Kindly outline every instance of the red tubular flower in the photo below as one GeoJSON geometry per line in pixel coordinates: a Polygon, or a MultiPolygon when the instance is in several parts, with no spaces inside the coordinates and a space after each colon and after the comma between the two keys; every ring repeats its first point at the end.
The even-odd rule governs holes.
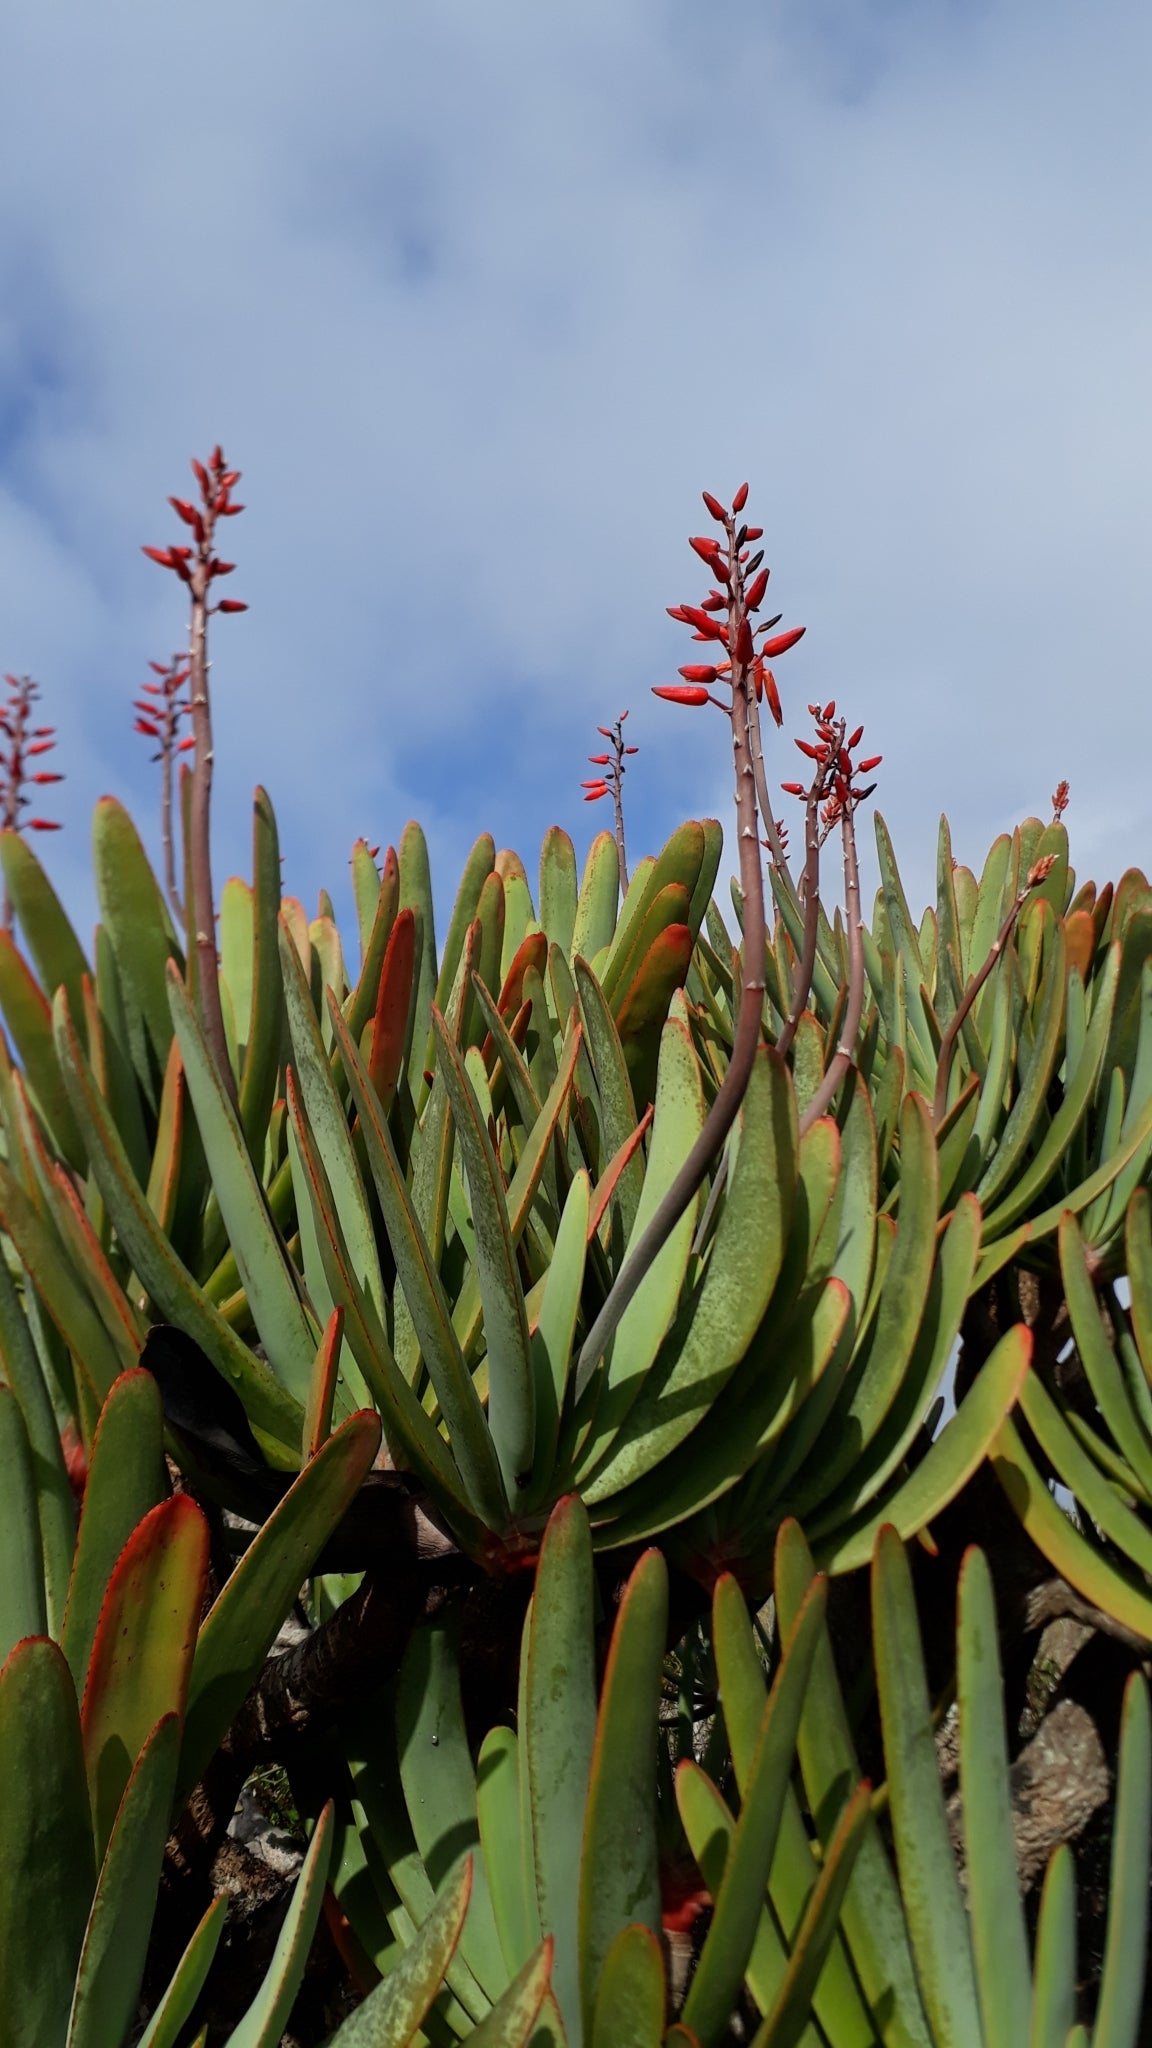
{"type": "Polygon", "coordinates": [[[53,831],[63,829],[59,821],[51,821],[37,817],[27,820],[27,824],[30,829],[38,831],[53,831]]]}
{"type": "Polygon", "coordinates": [[[239,613],[246,612],[249,607],[246,602],[228,599],[223,599],[218,601],[214,609],[222,613],[239,613]]]}
{"type": "Polygon", "coordinates": [[[706,490],[702,492],[703,501],[712,517],[722,525],[726,525],[727,515],[725,509],[718,499],[706,490]]]}
{"type": "Polygon", "coordinates": [[[826,756],[827,749],[823,747],[819,748],[800,738],[796,738],[793,744],[808,757],[818,761],[826,756]]]}
{"type": "Polygon", "coordinates": [[[607,784],[603,784],[598,787],[591,789],[585,794],[584,801],[589,802],[598,800],[604,797],[608,794],[607,784]]]}
{"type": "Polygon", "coordinates": [[[689,538],[689,544],[698,555],[715,573],[719,573],[718,558],[720,554],[720,545],[714,538],[697,536],[689,538]]]}
{"type": "Polygon", "coordinates": [[[171,551],[143,545],[142,550],[148,558],[160,566],[170,569],[175,566],[171,551]]]}
{"type": "Polygon", "coordinates": [[[607,753],[603,753],[587,757],[589,761],[592,765],[603,766],[609,765],[610,757],[607,753]]]}
{"type": "Polygon", "coordinates": [[[790,649],[805,635],[806,627],[799,627],[767,640],[762,644],[761,652],[765,659],[772,660],[790,649]]]}
{"type": "Polygon", "coordinates": [[[880,764],[883,758],[882,756],[875,756],[867,759],[859,763],[856,772],[859,773],[868,773],[880,764]]]}
{"type": "Polygon", "coordinates": [[[135,722],[134,730],[147,736],[159,739],[161,735],[159,727],[144,718],[138,717],[135,722]]]}
{"type": "Polygon", "coordinates": [[[33,784],[44,785],[57,783],[65,779],[62,772],[41,771],[28,778],[33,784]]]}
{"type": "Polygon", "coordinates": [[[749,486],[746,481],[739,488],[734,495],[732,503],[732,511],[737,514],[743,510],[749,494],[749,486]]]}
{"type": "Polygon", "coordinates": [[[767,569],[762,569],[757,575],[746,594],[746,604],[749,611],[757,610],[766,592],[770,573],[767,569]]]}
{"type": "Polygon", "coordinates": [[[851,752],[859,743],[864,730],[863,724],[861,724],[854,731],[845,744],[851,752]]]}
{"type": "Polygon", "coordinates": [[[754,645],[752,631],[747,616],[742,616],[738,622],[735,650],[735,659],[743,664],[753,661],[754,645]]]}
{"type": "Polygon", "coordinates": [[[807,793],[803,785],[797,782],[786,782],[781,784],[782,790],[786,793],[800,797],[804,797],[807,793]]]}
{"type": "Polygon", "coordinates": [[[774,721],[778,728],[783,727],[783,716],[782,709],[775,680],[771,670],[764,668],[763,673],[763,686],[766,699],[774,721]]]}
{"type": "Polygon", "coordinates": [[[670,702],[694,706],[702,705],[710,701],[708,689],[702,687],[667,685],[652,687],[652,693],[670,702]]]}
{"type": "Polygon", "coordinates": [[[711,684],[718,679],[718,669],[714,666],[695,664],[689,664],[679,668],[678,673],[689,683],[711,684]]]}

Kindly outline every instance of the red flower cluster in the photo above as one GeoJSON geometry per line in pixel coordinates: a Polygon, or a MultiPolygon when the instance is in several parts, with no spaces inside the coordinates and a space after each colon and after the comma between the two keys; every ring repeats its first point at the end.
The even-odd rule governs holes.
{"type": "Polygon", "coordinates": [[[158,681],[145,681],[142,687],[147,696],[135,701],[133,708],[137,714],[134,730],[158,742],[158,751],[151,757],[155,762],[195,747],[192,735],[177,737],[180,718],[191,715],[191,703],[181,700],[181,693],[187,685],[190,674],[187,655],[174,654],[168,665],[150,661],[149,665],[158,681]]]}
{"type": "MultiPolygon", "coordinates": [[[[200,505],[173,496],[168,500],[179,518],[192,532],[196,546],[176,543],[166,549],[144,546],[142,550],[155,563],[174,572],[191,590],[194,597],[203,601],[212,582],[233,572],[236,564],[219,559],[213,548],[217,520],[238,515],[245,507],[232,501],[231,493],[242,473],[227,468],[221,447],[216,445],[207,467],[193,458],[191,466],[200,490],[200,505]]],[[[239,613],[248,610],[246,602],[221,598],[209,610],[222,613],[239,613]]]]}
{"type": "Polygon", "coordinates": [[[55,728],[50,725],[31,726],[32,707],[40,695],[39,685],[30,678],[5,675],[10,693],[7,703],[0,710],[0,732],[8,743],[0,752],[0,821],[5,829],[47,831],[61,829],[60,823],[40,816],[25,818],[20,815],[33,800],[26,794],[26,785],[45,786],[64,780],[63,773],[43,769],[29,770],[27,763],[55,749],[55,728]]]}
{"type": "Polygon", "coordinates": [[[612,743],[613,753],[603,752],[588,756],[590,764],[607,772],[603,775],[585,780],[581,785],[585,792],[584,801],[595,801],[619,790],[621,778],[625,772],[623,764],[624,757],[634,755],[640,750],[634,745],[624,745],[622,727],[630,712],[624,710],[613,727],[597,727],[598,732],[612,743]]]}
{"type": "Polygon", "coordinates": [[[767,664],[792,648],[804,634],[803,626],[775,634],[780,614],[754,627],[751,619],[764,602],[770,573],[763,565],[763,550],[752,551],[752,544],[762,538],[763,528],[736,523],[747,502],[748,486],[745,482],[735,493],[730,512],[709,491],[702,494],[711,517],[725,529],[727,546],[712,536],[691,536],[689,544],[716,580],[699,605],[685,604],[668,607],[669,616],[692,627],[696,642],[717,643],[725,652],[719,661],[686,664],[680,668],[682,684],[654,686],[653,693],[669,701],[696,707],[710,702],[728,712],[732,706],[711,693],[714,686],[731,681],[733,662],[749,670],[757,701],[766,700],[777,726],[783,720],[775,679],[767,664]]]}
{"type": "Polygon", "coordinates": [[[876,789],[874,783],[865,788],[855,786],[855,777],[870,772],[880,764],[882,756],[871,757],[854,764],[852,757],[863,736],[863,724],[846,736],[846,719],[837,716],[835,699],[825,705],[811,704],[807,707],[816,722],[817,743],[795,740],[796,747],[815,764],[812,784],[790,782],[780,785],[786,793],[823,804],[821,819],[825,829],[830,829],[847,809],[853,809],[876,789]]]}

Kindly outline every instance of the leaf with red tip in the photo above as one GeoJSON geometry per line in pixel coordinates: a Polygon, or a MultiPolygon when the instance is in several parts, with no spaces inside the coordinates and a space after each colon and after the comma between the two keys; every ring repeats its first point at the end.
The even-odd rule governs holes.
{"type": "Polygon", "coordinates": [[[95,1636],[82,1703],[81,1719],[97,1856],[102,1858],[128,1778],[153,1728],[168,1712],[183,1716],[207,1573],[208,1529],[204,1516],[189,1496],[180,1494],[152,1509],[133,1531],[112,1572],[95,1636]]]}
{"type": "Polygon", "coordinates": [[[415,912],[410,906],[397,912],[388,942],[380,975],[368,1060],[369,1078],[386,1116],[390,1112],[406,1050],[415,960],[415,912]]]}
{"type": "Polygon", "coordinates": [[[667,926],[653,939],[623,997],[615,999],[616,1022],[638,1110],[644,1108],[654,1098],[661,1032],[673,992],[684,985],[691,960],[694,939],[688,924],[676,923],[667,926]]]}

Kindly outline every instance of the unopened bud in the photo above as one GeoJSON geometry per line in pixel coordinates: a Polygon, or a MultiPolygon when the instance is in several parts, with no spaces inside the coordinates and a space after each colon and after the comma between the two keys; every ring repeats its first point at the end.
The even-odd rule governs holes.
{"type": "Polygon", "coordinates": [[[747,501],[750,486],[745,481],[739,488],[735,494],[732,503],[732,512],[737,513],[742,511],[747,501]]]}

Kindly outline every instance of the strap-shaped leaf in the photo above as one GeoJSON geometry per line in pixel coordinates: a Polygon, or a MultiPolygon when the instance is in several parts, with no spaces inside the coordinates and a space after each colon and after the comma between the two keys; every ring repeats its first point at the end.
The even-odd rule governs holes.
{"type": "Polygon", "coordinates": [[[153,1728],[168,1714],[182,1721],[207,1571],[208,1531],[204,1515],[188,1495],[179,1493],[151,1510],[134,1529],[112,1571],[95,1635],[82,1699],[81,1719],[97,1856],[103,1856],[128,1778],[153,1728]]]}
{"type": "MultiPolygon", "coordinates": [[[[64,1462],[62,1446],[48,1389],[28,1324],[5,1260],[0,1256],[0,1360],[7,1383],[18,1404],[27,1439],[34,1496],[34,1523],[39,1527],[46,1632],[58,1638],[63,1619],[76,1533],[76,1512],[64,1462]]],[[[18,1634],[44,1632],[19,1628],[18,1634]]]]}
{"type": "Polygon", "coordinates": [[[133,821],[118,800],[106,796],[97,802],[93,820],[93,863],[104,929],[115,959],[131,1058],[142,1093],[154,1109],[158,1094],[158,1080],[166,1065],[172,1029],[165,984],[166,968],[170,957],[183,967],[164,900],[133,821]]]}
{"type": "Polygon", "coordinates": [[[472,1860],[465,1859],[396,1967],[343,2024],[335,2038],[334,2048],[413,2048],[422,2022],[441,1988],[461,1935],[471,1887],[472,1860]]]}
{"type": "Polygon", "coordinates": [[[857,1787],[843,1811],[795,1939],[791,1961],[775,2005],[754,2037],[753,2048],[792,2048],[803,2039],[816,1988],[835,1938],[841,1906],[863,1839],[870,1812],[870,1787],[865,1783],[857,1787]]]}
{"type": "Polygon", "coordinates": [[[655,1705],[658,1698],[668,1614],[668,1572],[659,1552],[647,1551],[633,1570],[618,1611],[604,1678],[592,1760],[579,1887],[579,1937],[581,2000],[586,2028],[591,2017],[598,1978],[611,1943],[621,1926],[635,1922],[660,1930],[660,1897],[654,1789],[655,1705]]]}
{"type": "Polygon", "coordinates": [[[226,1896],[215,1897],[202,1917],[140,2040],[139,2048],[176,2048],[211,1967],[224,1927],[228,1903],[226,1896]]]}
{"type": "Polygon", "coordinates": [[[1108,1925],[1095,2024],[1092,2036],[1093,2048],[1136,2048],[1141,2035],[1149,1911],[1148,1886],[1149,1853],[1152,1846],[1152,1729],[1146,1680],[1136,1671],[1127,1682],[1123,1705],[1110,1876],[1108,1925]]]}
{"type": "Polygon", "coordinates": [[[56,1645],[40,1637],[21,1641],[0,1670],[0,1771],[3,1775],[5,1852],[0,1864],[0,2037],[13,2048],[37,2048],[62,2041],[95,1883],[93,1844],[76,1696],[66,1662],[56,1645]]]}
{"type": "Polygon", "coordinates": [[[257,1534],[225,1584],[199,1632],[189,1687],[180,1776],[181,1793],[195,1785],[243,1700],[313,1564],[371,1468],[380,1440],[379,1418],[365,1411],[352,1416],[306,1465],[257,1534]]]}
{"type": "Polygon", "coordinates": [[[157,1894],[165,1844],[170,1827],[179,1738],[178,1714],[170,1712],[158,1722],[145,1740],[127,1778],[101,1868],[76,1977],[66,2048],[108,2048],[123,2041],[136,2013],[157,1894]]]}
{"type": "Polygon", "coordinates": [[[590,1502],[605,1499],[657,1465],[698,1424],[750,1347],[778,1278],[790,1222],[795,1177],[796,1121],[794,1098],[783,1062],[765,1047],[755,1062],[741,1110],[739,1144],[723,1208],[699,1288],[683,1306],[607,1458],[583,1491],[590,1502]]]}
{"type": "Polygon", "coordinates": [[[568,1496],[554,1509],[545,1532],[522,1655],[521,1764],[540,1931],[555,1937],[554,1988],[569,2034],[578,2039],[581,2021],[580,1902],[576,1879],[585,1833],[589,1788],[596,1737],[596,1691],[592,1549],[587,1513],[577,1496],[568,1496]]]}
{"type": "Polygon", "coordinates": [[[550,943],[558,944],[566,955],[570,954],[578,899],[577,865],[573,845],[567,833],[556,825],[546,831],[541,848],[539,871],[540,921],[550,943]]]}
{"type": "Polygon", "coordinates": [[[437,1006],[433,1006],[433,1025],[438,1045],[439,1067],[450,1101],[470,1193],[488,1360],[488,1425],[500,1465],[508,1500],[514,1503],[530,1480],[535,1439],[535,1392],[526,1314],[500,1168],[467,1071],[437,1006]]]}
{"type": "Polygon", "coordinates": [[[464,1479],[472,1509],[494,1529],[503,1526],[507,1510],[500,1469],[485,1415],[461,1352],[444,1288],[410,1197],[388,1129],[357,1050],[337,1009],[332,1007],[333,1025],[360,1118],[360,1126],[396,1265],[431,1380],[447,1427],[453,1455],[464,1479]]]}
{"type": "Polygon", "coordinates": [[[1015,1324],[1004,1334],[956,1411],[903,1483],[869,1504],[864,1521],[831,1534],[816,1551],[823,1568],[837,1575],[866,1563],[876,1533],[885,1522],[891,1524],[905,1541],[926,1526],[955,1496],[999,1441],[1003,1430],[1012,1426],[1004,1421],[1017,1400],[1031,1362],[1032,1332],[1022,1324],[1015,1324]]]}
{"type": "MultiPolygon", "coordinates": [[[[887,2046],[909,2041],[921,2048],[937,2048],[922,2006],[900,1892],[876,1821],[869,1819],[841,1909],[841,1922],[859,1981],[880,2038],[887,2046]]],[[[861,1775],[831,1647],[826,1634],[816,1650],[798,1741],[798,1752],[809,1806],[821,1839],[830,1841],[850,1791],[861,1775]]],[[[790,1629],[816,1569],[798,1524],[790,1520],[780,1529],[776,1551],[775,1590],[780,1628],[790,1629]]]]}
{"type": "Polygon", "coordinates": [[[565,2048],[559,2025],[552,2025],[547,2011],[552,1948],[551,1942],[546,1939],[524,1966],[491,2011],[466,2037],[472,2048],[527,2048],[530,2041],[533,2048],[565,2048]],[[537,2029],[538,2018],[544,2023],[537,2029]]]}
{"type": "Polygon", "coordinates": [[[1027,1534],[1063,1577],[1088,1599],[1128,1627],[1152,1641],[1152,1600],[1142,1573],[1123,1571],[1110,1557],[1090,1543],[1057,1504],[1010,1419],[1005,1421],[996,1435],[989,1455],[992,1466],[1027,1534]]]}
{"type": "Polygon", "coordinates": [[[1050,2043],[1065,2043],[1071,2036],[1077,2004],[1077,1930],[1075,1864],[1070,1847],[1064,1842],[1057,1847],[1048,1864],[1041,1895],[1033,1969],[1033,2004],[1029,2048],[1049,2048],[1050,2043]]]}
{"type": "Polygon", "coordinates": [[[969,2048],[982,2037],[969,1933],[941,1791],[911,1575],[902,1543],[894,1530],[885,1527],[878,1536],[872,1567],[873,1637],[893,1832],[901,1890],[924,2000],[939,2048],[969,2048]]]}
{"type": "Polygon", "coordinates": [[[0,1385],[0,1555],[4,1559],[0,1577],[0,1663],[21,1639],[46,1633],[46,1616],[43,1559],[31,1454],[20,1406],[10,1388],[0,1385]]]}
{"type": "Polygon", "coordinates": [[[745,1784],[740,1815],[725,1863],[712,1921],[684,2006],[683,2018],[708,2048],[725,2033],[754,1941],[777,1839],[813,1657],[824,1627],[827,1585],[818,1578],[808,1590],[785,1644],[778,1672],[764,1709],[753,1759],[745,1784]]]}
{"type": "Polygon", "coordinates": [[[162,1318],[177,1325],[196,1341],[239,1393],[266,1454],[278,1452],[282,1466],[298,1456],[303,1407],[239,1339],[199,1288],[160,1227],[129,1164],[121,1141],[78,1042],[63,996],[57,996],[55,1022],[58,1045],[73,1104],[82,1127],[95,1178],[120,1241],[162,1318]]]}
{"type": "MultiPolygon", "coordinates": [[[[617,850],[613,834],[606,831],[598,834],[589,847],[574,918],[570,953],[573,963],[579,955],[591,961],[611,942],[616,923],[619,898],[619,871],[617,850]]],[[[640,862],[631,880],[634,889],[640,881],[642,872],[655,865],[650,859],[640,862]]]]}
{"type": "Polygon", "coordinates": [[[230,1098],[180,977],[172,970],[168,984],[173,1023],[180,1045],[189,1089],[217,1197],[253,1319],[277,1376],[301,1403],[306,1401],[317,1337],[301,1302],[295,1275],[270,1218],[264,1192],[252,1166],[244,1136],[230,1098]]]}
{"type": "MultiPolygon", "coordinates": [[[[604,1161],[617,1155],[637,1126],[636,1108],[627,1063],[612,1014],[601,987],[586,960],[577,953],[574,962],[574,972],[599,1102],[604,1161]]],[[[638,1159],[620,1178],[612,1207],[617,1218],[621,1250],[632,1234],[644,1184],[643,1164],[638,1159]]]]}
{"type": "Polygon", "coordinates": [[[592,2026],[590,2048],[662,2048],[665,2018],[665,1980],[664,1963],[659,1942],[649,1928],[633,1924],[621,1929],[608,1951],[597,1990],[592,2026]]]}
{"type": "Polygon", "coordinates": [[[957,1634],[960,1765],[963,1828],[967,1867],[969,1915],[985,2048],[1019,2048],[1029,2037],[1032,2001],[1030,1957],[1017,1876],[995,1599],[984,1553],[972,1548],[965,1557],[960,1576],[957,1634]]]}
{"type": "Polygon", "coordinates": [[[120,1376],[114,1383],[103,1406],[92,1447],[61,1640],[78,1692],[82,1693],[102,1606],[117,1562],[134,1529],[162,1499],[166,1488],[163,1457],[163,1413],[158,1387],[150,1372],[140,1366],[120,1376]]]}
{"type": "Polygon", "coordinates": [[[580,1171],[573,1180],[563,1212],[531,1336],[535,1392],[536,1431],[533,1480],[524,1497],[524,1512],[532,1512],[541,1505],[553,1481],[560,1426],[571,1363],[585,1269],[590,1197],[587,1171],[580,1171]]]}
{"type": "Polygon", "coordinates": [[[521,1834],[519,1738],[511,1728],[498,1724],[486,1736],[478,1754],[476,1774],[477,1816],[484,1863],[487,1871],[493,1908],[507,1970],[517,1971],[531,1955],[538,1933],[534,1915],[528,1913],[522,1869],[521,1834]]]}
{"type": "Polygon", "coordinates": [[[229,2036],[228,2048],[278,2048],[301,1982],[323,1902],[324,1889],[332,1854],[334,1811],[330,1801],[320,1814],[283,1923],[270,1964],[256,1996],[229,2036]]]}
{"type": "Polygon", "coordinates": [[[1102,1322],[1100,1308],[1081,1233],[1075,1218],[1070,1214],[1062,1219],[1059,1230],[1060,1269],[1072,1330],[1083,1367],[1102,1416],[1116,1444],[1145,1491],[1152,1490],[1152,1443],[1125,1384],[1123,1373],[1102,1322]]]}
{"type": "Polygon", "coordinates": [[[434,1891],[438,1891],[463,1854],[473,1855],[473,1884],[470,1908],[461,1941],[461,1953],[489,1999],[498,1999],[507,1982],[507,1967],[495,1920],[485,1865],[474,1857],[479,1844],[476,1780],[465,1728],[458,1665],[446,1626],[433,1621],[414,1631],[402,1664],[396,1695],[396,1732],[401,1780],[415,1841],[434,1891]]]}
{"type": "Polygon", "coordinates": [[[73,1168],[82,1171],[85,1164],[84,1149],[53,1044],[50,1006],[8,932],[0,929],[0,1005],[33,1094],[57,1148],[73,1168]]]}
{"type": "Polygon", "coordinates": [[[697,821],[687,821],[674,832],[650,867],[642,863],[634,870],[632,881],[620,911],[611,950],[601,978],[606,998],[615,1009],[617,995],[626,988],[630,965],[633,973],[659,928],[682,919],[671,914],[670,900],[664,895],[669,887],[682,889],[684,918],[700,877],[705,848],[704,829],[697,821]],[[664,905],[656,922],[643,935],[654,905],[664,896],[664,905]]]}
{"type": "Polygon", "coordinates": [[[40,860],[24,836],[16,830],[0,832],[0,853],[5,883],[44,993],[50,998],[62,983],[67,989],[70,1003],[77,1015],[82,1011],[82,982],[90,970],[82,947],[40,860]]]}

